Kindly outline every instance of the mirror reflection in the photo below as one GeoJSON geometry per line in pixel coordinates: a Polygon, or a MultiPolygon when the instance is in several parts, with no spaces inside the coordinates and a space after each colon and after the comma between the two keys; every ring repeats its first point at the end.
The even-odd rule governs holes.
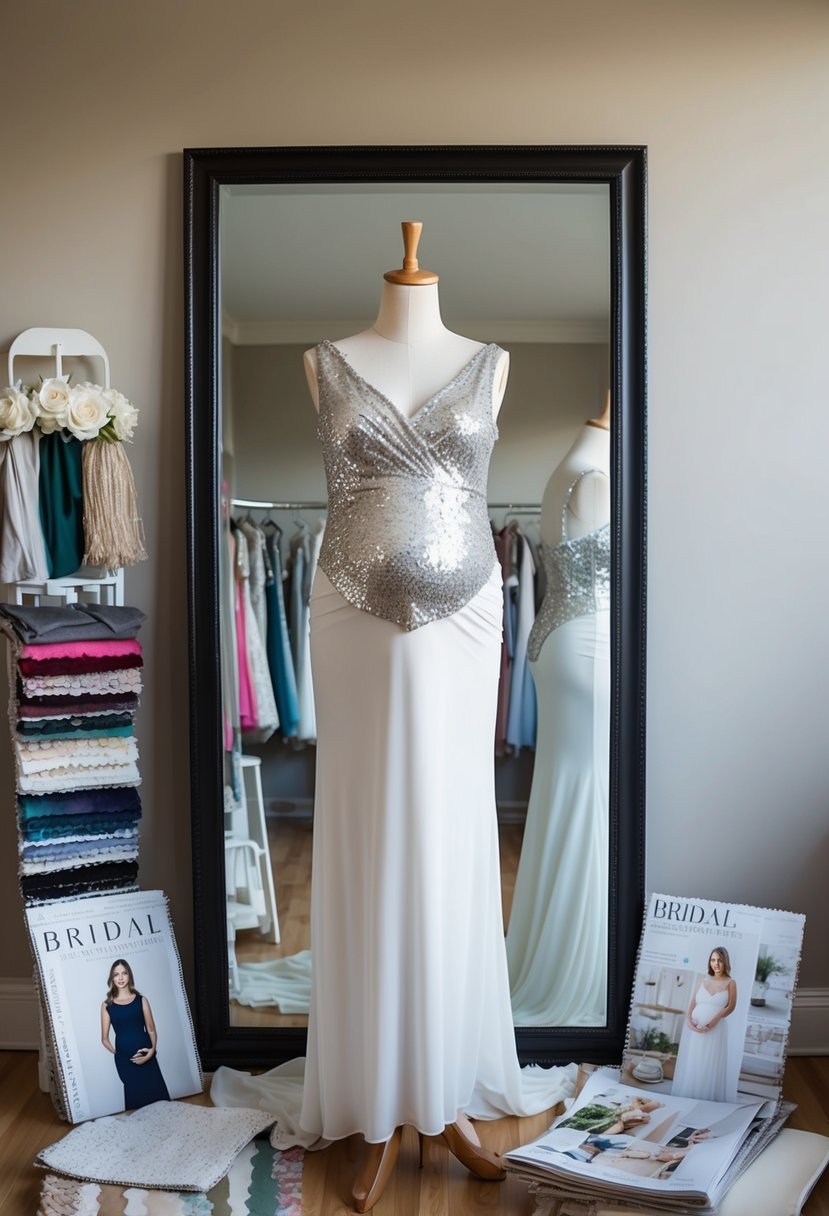
{"type": "Polygon", "coordinates": [[[497,722],[491,760],[495,773],[504,922],[514,1021],[521,1026],[597,1026],[606,1022],[608,855],[610,464],[609,409],[609,213],[607,185],[385,185],[225,187],[221,203],[223,571],[221,609],[225,760],[225,860],[231,1025],[306,1026],[311,982],[310,887],[313,840],[316,720],[309,642],[309,603],[326,521],[325,473],[303,356],[308,348],[370,328],[376,319],[383,271],[401,261],[400,221],[412,217],[424,221],[420,260],[439,272],[441,320],[451,331],[509,352],[509,374],[488,481],[488,512],[503,582],[503,642],[497,722]]]}

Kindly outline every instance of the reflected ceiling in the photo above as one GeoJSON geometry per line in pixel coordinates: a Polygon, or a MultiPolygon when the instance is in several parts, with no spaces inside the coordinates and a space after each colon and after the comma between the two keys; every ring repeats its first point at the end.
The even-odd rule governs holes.
{"type": "Polygon", "coordinates": [[[442,311],[446,323],[471,333],[497,321],[501,336],[527,340],[607,341],[609,289],[609,199],[606,185],[511,185],[348,184],[224,188],[221,207],[222,295],[225,329],[239,343],[299,341],[334,332],[347,333],[371,323],[376,313],[383,272],[402,264],[401,220],[418,219],[425,223],[419,250],[420,264],[439,273],[442,311]]]}

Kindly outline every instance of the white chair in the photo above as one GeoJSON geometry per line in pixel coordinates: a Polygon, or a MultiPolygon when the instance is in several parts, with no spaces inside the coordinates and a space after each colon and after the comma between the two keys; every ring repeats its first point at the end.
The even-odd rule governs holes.
{"type": "Polygon", "coordinates": [[[260,930],[270,942],[279,943],[280,936],[272,861],[267,829],[261,774],[261,758],[257,756],[242,755],[241,761],[246,817],[244,829],[234,825],[233,832],[234,838],[245,838],[258,846],[262,888],[265,900],[267,924],[260,930]]]}
{"type": "Polygon", "coordinates": [[[230,996],[238,995],[239,989],[239,976],[235,948],[236,932],[242,929],[257,929],[264,932],[270,927],[271,919],[266,907],[266,898],[261,882],[261,848],[251,840],[237,839],[225,833],[226,915],[229,982],[230,996]]]}

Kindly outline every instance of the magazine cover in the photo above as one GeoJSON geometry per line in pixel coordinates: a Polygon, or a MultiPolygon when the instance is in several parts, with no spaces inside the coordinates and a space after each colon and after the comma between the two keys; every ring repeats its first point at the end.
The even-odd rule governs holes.
{"type": "Polygon", "coordinates": [[[566,1183],[570,1194],[659,1194],[667,1208],[676,1200],[692,1198],[701,1205],[714,1205],[722,1194],[729,1167],[749,1133],[763,1101],[758,1100],[744,1104],[714,1102],[639,1091],[620,1082],[617,1070],[601,1069],[592,1074],[570,1109],[534,1142],[505,1154],[507,1162],[520,1173],[540,1179],[549,1174],[566,1183]]]}
{"type": "Polygon", "coordinates": [[[159,1100],[201,1092],[202,1082],[193,1029],[165,895],[157,890],[62,901],[26,908],[26,920],[35,955],[63,1107],[71,1122],[137,1108],[159,1100]]]}
{"type": "Polygon", "coordinates": [[[789,1028],[804,925],[803,915],[753,907],[654,894],[649,901],[639,952],[621,1079],[627,1084],[652,1091],[706,1100],[732,1102],[756,1096],[775,1102],[780,1098],[789,1028]]]}

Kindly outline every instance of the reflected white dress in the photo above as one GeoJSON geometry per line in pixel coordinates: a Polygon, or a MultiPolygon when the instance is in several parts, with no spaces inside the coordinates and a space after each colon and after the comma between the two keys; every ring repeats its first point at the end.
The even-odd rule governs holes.
{"type": "MultiPolygon", "coordinates": [[[[712,1029],[701,1033],[694,1032],[685,1022],[680,1041],[671,1088],[672,1095],[714,1101],[733,1101],[734,1095],[729,1096],[727,1080],[728,1034],[728,1018],[721,1018],[712,1029]]],[[[703,982],[698,986],[690,1016],[697,1026],[705,1026],[727,1006],[729,994],[727,987],[716,992],[710,992],[703,982]]]]}
{"type": "Polygon", "coordinates": [[[506,943],[515,1025],[602,1025],[606,1022],[610,661],[609,653],[610,537],[608,524],[574,540],[567,537],[566,518],[571,495],[582,476],[602,470],[586,469],[569,485],[563,502],[561,543],[542,546],[541,555],[547,577],[547,591],[532,631],[528,648],[538,701],[537,746],[530,797],[506,943]]]}
{"type": "Polygon", "coordinates": [[[219,1099],[267,1105],[281,1116],[275,1142],[316,1144],[360,1132],[370,1142],[384,1142],[401,1123],[435,1135],[463,1109],[476,1117],[537,1113],[570,1093],[575,1069],[518,1068],[502,929],[493,749],[500,657],[502,594],[484,493],[489,457],[496,433],[491,414],[492,386],[500,348],[485,346],[453,380],[409,420],[353,371],[337,348],[325,342],[317,350],[320,391],[320,428],[329,486],[329,517],[312,595],[311,645],[318,732],[312,895],[312,994],[301,1114],[290,1122],[300,1072],[295,1063],[228,1087],[227,1069],[219,1072],[219,1099]]]}

